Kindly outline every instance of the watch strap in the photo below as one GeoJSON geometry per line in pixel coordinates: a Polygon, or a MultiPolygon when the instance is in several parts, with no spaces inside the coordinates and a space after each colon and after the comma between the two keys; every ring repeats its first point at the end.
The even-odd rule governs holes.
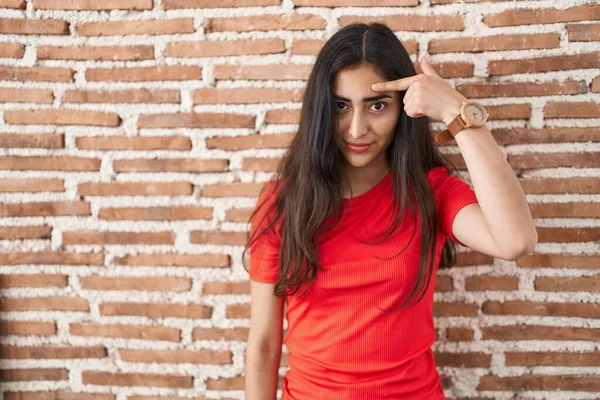
{"type": "Polygon", "coordinates": [[[441,131],[436,134],[435,139],[436,143],[440,144],[444,144],[453,141],[455,137],[458,132],[465,128],[466,124],[462,119],[460,114],[459,114],[448,124],[447,129],[441,131]]]}

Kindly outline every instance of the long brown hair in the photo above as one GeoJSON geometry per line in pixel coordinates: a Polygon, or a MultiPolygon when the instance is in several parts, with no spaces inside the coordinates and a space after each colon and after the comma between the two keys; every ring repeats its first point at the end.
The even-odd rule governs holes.
{"type": "MultiPolygon", "coordinates": [[[[276,229],[279,236],[279,272],[273,293],[279,297],[296,293],[301,285],[308,282],[302,296],[312,285],[318,271],[327,271],[319,264],[317,256],[319,236],[339,222],[343,205],[341,190],[341,164],[343,156],[337,145],[339,136],[332,92],[335,76],[340,70],[364,63],[371,63],[388,81],[417,74],[406,50],[390,28],[380,23],[353,23],[339,30],[325,43],[318,55],[308,80],[302,103],[298,130],[271,180],[262,188],[259,198],[265,199],[257,205],[250,218],[253,228],[243,253],[243,261],[247,250],[264,234],[273,236],[276,229]],[[337,215],[330,227],[322,226],[324,221],[332,215],[337,215]],[[262,226],[266,217],[268,221],[260,232],[255,227],[262,226]],[[263,216],[259,222],[254,220],[259,211],[263,216]],[[266,212],[261,210],[267,203],[271,203],[266,212]]],[[[437,218],[434,196],[426,174],[432,167],[453,165],[442,156],[434,143],[426,116],[411,119],[402,109],[393,139],[386,151],[390,167],[397,214],[389,232],[380,242],[390,237],[395,230],[407,205],[415,216],[415,199],[420,217],[421,243],[421,258],[418,276],[411,294],[398,308],[406,304],[421,290],[420,301],[428,288],[434,268],[437,225],[437,218]]],[[[440,268],[448,268],[455,263],[456,256],[453,242],[448,238],[442,249],[440,268]]],[[[400,101],[406,95],[404,91],[400,93],[400,101]]]]}

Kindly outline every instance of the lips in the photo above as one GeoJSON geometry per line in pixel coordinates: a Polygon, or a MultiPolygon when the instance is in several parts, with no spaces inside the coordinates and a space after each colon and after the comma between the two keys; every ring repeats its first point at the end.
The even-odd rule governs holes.
{"type": "Polygon", "coordinates": [[[348,144],[355,147],[366,146],[370,145],[370,143],[362,144],[363,143],[359,143],[345,142],[348,144]]]}
{"type": "Polygon", "coordinates": [[[346,147],[350,150],[354,152],[362,152],[367,151],[371,144],[359,144],[359,145],[347,142],[346,143],[346,147]]]}

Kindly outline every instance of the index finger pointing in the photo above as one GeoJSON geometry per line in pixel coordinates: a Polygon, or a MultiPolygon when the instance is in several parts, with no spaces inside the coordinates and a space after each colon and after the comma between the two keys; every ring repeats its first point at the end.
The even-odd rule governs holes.
{"type": "Polygon", "coordinates": [[[374,91],[387,91],[394,90],[403,91],[408,89],[408,88],[418,76],[418,75],[402,78],[396,80],[384,82],[379,82],[372,85],[371,88],[374,91]]]}

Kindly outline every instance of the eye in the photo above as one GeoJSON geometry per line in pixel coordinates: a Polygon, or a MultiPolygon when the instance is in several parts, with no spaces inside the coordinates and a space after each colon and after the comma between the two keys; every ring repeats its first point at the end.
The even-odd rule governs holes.
{"type": "Polygon", "coordinates": [[[384,109],[388,106],[383,102],[376,102],[372,104],[374,105],[379,104],[383,106],[384,107],[380,108],[377,110],[375,110],[379,112],[384,110],[386,110],[384,109]]]}
{"type": "MultiPolygon", "coordinates": [[[[371,107],[375,105],[379,105],[379,108],[374,109],[375,111],[380,112],[386,109],[387,108],[387,104],[383,102],[379,101],[374,103],[373,103],[371,107]]],[[[340,105],[343,107],[347,106],[346,105],[345,103],[341,102],[335,102],[335,107],[336,111],[342,111],[345,109],[340,107],[340,105]]]]}
{"type": "Polygon", "coordinates": [[[344,110],[338,107],[340,105],[345,106],[345,103],[339,102],[335,102],[335,107],[336,111],[340,111],[344,110]]]}

